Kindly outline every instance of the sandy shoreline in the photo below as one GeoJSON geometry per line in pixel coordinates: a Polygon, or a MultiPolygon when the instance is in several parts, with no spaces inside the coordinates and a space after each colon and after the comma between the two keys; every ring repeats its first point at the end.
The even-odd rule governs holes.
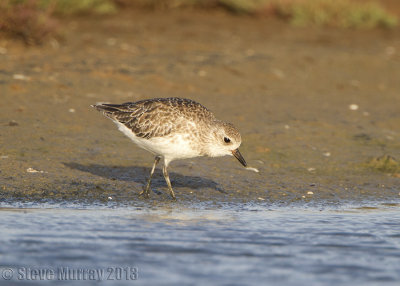
{"type": "MultiPolygon", "coordinates": [[[[258,174],[244,169],[232,158],[202,158],[171,163],[170,174],[178,200],[199,201],[251,201],[264,200],[274,202],[328,201],[376,199],[391,201],[399,198],[399,172],[385,173],[367,167],[366,162],[371,158],[389,154],[400,161],[400,35],[399,30],[346,31],[332,29],[292,28],[277,21],[237,17],[220,12],[155,12],[127,13],[100,21],[96,18],[66,20],[66,42],[49,44],[43,47],[25,47],[4,40],[0,45],[6,47],[6,53],[0,55],[0,110],[0,187],[3,200],[107,200],[109,196],[116,200],[144,200],[137,195],[145,183],[152,161],[152,155],[134,146],[112,124],[88,106],[98,101],[123,102],[156,97],[186,97],[198,101],[213,111],[217,117],[235,124],[242,133],[243,142],[241,152],[250,165],[261,170],[258,174]]],[[[161,172],[157,170],[154,183],[155,193],[152,200],[168,200],[168,193],[161,172]]]]}

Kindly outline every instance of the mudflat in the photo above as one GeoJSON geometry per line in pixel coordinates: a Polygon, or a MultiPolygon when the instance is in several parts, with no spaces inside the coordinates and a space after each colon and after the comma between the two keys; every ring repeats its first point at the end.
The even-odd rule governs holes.
{"type": "MultiPolygon", "coordinates": [[[[325,28],[295,28],[277,20],[235,16],[221,11],[127,11],[113,17],[64,19],[62,23],[65,28],[65,41],[51,41],[42,47],[27,47],[12,41],[1,40],[0,70],[0,187],[2,200],[67,201],[101,201],[134,202],[146,200],[138,195],[144,186],[153,161],[153,156],[130,142],[114,125],[89,106],[97,102],[119,103],[157,97],[182,97],[196,100],[212,110],[218,118],[236,124],[242,135],[241,152],[250,166],[258,168],[259,174],[245,169],[232,157],[191,159],[173,162],[170,166],[170,176],[178,201],[236,202],[269,201],[273,203],[360,201],[365,200],[392,201],[400,197],[400,67],[400,30],[345,30],[325,28]]],[[[155,174],[150,202],[169,200],[167,188],[159,168],[155,174]]]]}

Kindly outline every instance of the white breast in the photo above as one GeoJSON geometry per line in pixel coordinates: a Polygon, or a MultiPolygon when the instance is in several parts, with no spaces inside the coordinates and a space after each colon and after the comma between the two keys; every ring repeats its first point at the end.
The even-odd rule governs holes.
{"type": "Polygon", "coordinates": [[[123,133],[129,138],[136,144],[140,147],[156,155],[163,156],[167,162],[178,159],[182,159],[195,157],[200,156],[199,151],[194,150],[191,146],[190,141],[189,135],[185,134],[176,134],[160,137],[155,137],[148,139],[137,137],[131,130],[121,123],[117,121],[113,121],[117,124],[119,130],[123,133]]]}

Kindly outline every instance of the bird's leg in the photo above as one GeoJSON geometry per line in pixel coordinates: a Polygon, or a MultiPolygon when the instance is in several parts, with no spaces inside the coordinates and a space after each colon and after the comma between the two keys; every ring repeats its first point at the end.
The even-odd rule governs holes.
{"type": "Polygon", "coordinates": [[[141,195],[145,194],[145,197],[149,197],[150,188],[151,180],[155,170],[156,165],[157,165],[161,158],[160,156],[156,156],[155,159],[152,169],[150,173],[149,180],[148,178],[147,184],[145,188],[140,194],[141,195]]]}
{"type": "Polygon", "coordinates": [[[169,177],[168,170],[167,172],[167,167],[164,163],[163,170],[163,174],[168,186],[168,188],[170,192],[171,197],[175,200],[176,200],[176,198],[173,190],[171,184],[169,177]]]}

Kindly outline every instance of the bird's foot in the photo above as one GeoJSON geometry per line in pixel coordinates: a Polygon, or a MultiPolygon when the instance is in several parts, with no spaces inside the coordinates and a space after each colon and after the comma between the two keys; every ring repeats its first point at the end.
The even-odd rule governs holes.
{"type": "Polygon", "coordinates": [[[170,193],[171,197],[173,201],[176,201],[177,200],[173,190],[171,188],[170,193]]]}
{"type": "Polygon", "coordinates": [[[149,198],[150,197],[149,193],[149,189],[146,188],[142,190],[139,194],[140,196],[144,196],[145,198],[149,198]]]}

